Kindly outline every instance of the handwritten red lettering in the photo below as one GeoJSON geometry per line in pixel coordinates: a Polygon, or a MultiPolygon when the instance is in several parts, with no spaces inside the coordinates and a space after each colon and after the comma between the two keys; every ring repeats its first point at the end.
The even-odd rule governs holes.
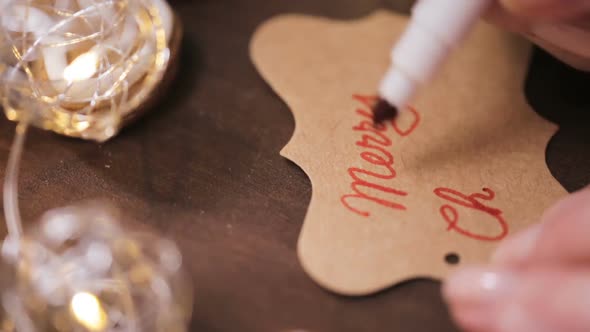
{"type": "MultiPolygon", "coordinates": [[[[374,96],[353,95],[353,99],[362,104],[365,108],[358,108],[355,113],[361,117],[359,123],[352,127],[352,131],[361,133],[360,139],[355,142],[356,146],[364,149],[359,155],[362,160],[374,166],[374,170],[368,170],[361,167],[348,167],[348,174],[352,180],[350,187],[354,193],[341,196],[341,203],[349,210],[359,215],[366,217],[370,216],[370,211],[353,206],[352,201],[361,200],[367,201],[396,210],[408,210],[402,202],[398,201],[401,197],[408,196],[408,192],[394,187],[390,184],[383,184],[396,178],[397,173],[394,167],[394,157],[390,148],[393,144],[393,140],[388,133],[393,133],[402,139],[412,134],[420,124],[421,116],[417,110],[411,107],[403,111],[414,116],[412,121],[403,125],[398,121],[399,117],[390,121],[392,131],[388,132],[389,127],[385,124],[374,125],[373,115],[370,110],[378,98],[374,96]]],[[[448,225],[447,230],[456,232],[467,237],[482,241],[499,241],[508,235],[509,228],[501,210],[485,204],[484,201],[492,201],[495,197],[495,193],[492,189],[484,188],[482,193],[474,193],[470,195],[466,195],[453,189],[440,187],[435,189],[434,194],[450,203],[441,206],[439,210],[441,215],[448,225]],[[499,227],[497,234],[483,234],[470,230],[459,224],[459,217],[458,206],[482,212],[493,218],[499,227]]]]}
{"type": "Polygon", "coordinates": [[[404,137],[409,135],[415,130],[418,125],[420,121],[420,114],[413,108],[408,106],[407,111],[408,111],[414,116],[414,120],[408,128],[404,130],[400,128],[397,119],[392,120],[391,123],[393,127],[393,128],[400,136],[404,137]]]}
{"type": "Polygon", "coordinates": [[[460,206],[480,211],[489,215],[495,219],[499,226],[499,230],[497,234],[491,235],[479,234],[463,228],[459,225],[459,214],[456,208],[450,204],[446,204],[440,207],[440,213],[443,218],[448,224],[447,230],[453,230],[467,237],[483,241],[500,241],[508,235],[508,225],[502,214],[504,213],[499,209],[493,208],[481,202],[484,201],[492,201],[495,197],[495,192],[488,188],[483,188],[483,193],[475,193],[470,195],[466,195],[452,189],[446,188],[437,188],[433,191],[437,196],[460,206]]]}
{"type": "MultiPolygon", "coordinates": [[[[391,125],[397,134],[403,137],[410,135],[417,127],[419,125],[421,118],[419,112],[413,107],[409,106],[404,112],[410,112],[413,116],[413,120],[407,129],[400,128],[399,119],[397,118],[390,120],[391,125]]],[[[369,108],[370,109],[374,104],[377,100],[377,97],[367,96],[354,95],[353,98],[369,108]]],[[[371,120],[369,125],[379,128],[386,128],[381,124],[376,126],[373,122],[373,117],[372,112],[368,111],[364,109],[357,109],[357,114],[364,116],[371,120]]]]}
{"type": "MultiPolygon", "coordinates": [[[[380,168],[380,172],[367,170],[357,167],[352,167],[348,168],[348,173],[353,181],[350,186],[354,193],[341,196],[341,203],[351,211],[365,217],[370,216],[370,212],[366,210],[362,210],[353,206],[350,201],[359,199],[373,202],[386,207],[399,210],[406,210],[406,206],[390,197],[389,199],[382,198],[383,194],[398,197],[408,196],[406,191],[394,188],[392,186],[375,183],[375,180],[391,180],[395,178],[397,174],[394,168],[394,157],[387,147],[392,146],[392,140],[386,135],[387,127],[383,125],[374,125],[372,118],[372,113],[365,109],[357,109],[356,113],[366,119],[362,120],[351,129],[356,132],[362,132],[361,138],[354,145],[370,150],[361,152],[360,157],[365,161],[380,168]],[[366,191],[373,189],[382,195],[376,194],[372,195],[366,191]]],[[[420,118],[418,111],[411,109],[415,119],[411,126],[405,130],[399,129],[394,119],[391,123],[394,130],[398,135],[405,137],[415,130],[418,125],[420,118]]],[[[354,95],[353,99],[359,102],[370,109],[377,100],[375,96],[366,96],[354,95]]]]}
{"type": "MultiPolygon", "coordinates": [[[[359,102],[369,109],[373,109],[372,108],[378,100],[378,97],[373,95],[368,95],[370,96],[356,94],[354,96],[353,94],[353,99],[359,102]]],[[[372,118],[372,114],[368,113],[370,118],[372,118]]]]}

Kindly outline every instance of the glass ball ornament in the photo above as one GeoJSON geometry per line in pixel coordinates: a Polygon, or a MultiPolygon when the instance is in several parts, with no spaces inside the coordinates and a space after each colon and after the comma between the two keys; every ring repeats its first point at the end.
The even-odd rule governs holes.
{"type": "Polygon", "coordinates": [[[178,20],[165,0],[0,0],[0,94],[4,111],[9,120],[22,121],[64,135],[102,142],[115,136],[121,128],[142,113],[159,95],[159,85],[172,73],[171,58],[175,56],[179,43],[181,31],[178,20]]]}
{"type": "Polygon", "coordinates": [[[5,315],[1,328],[5,332],[13,331],[24,332],[116,331],[127,332],[185,332],[192,310],[192,288],[183,271],[181,254],[173,243],[150,232],[124,229],[121,223],[122,217],[111,207],[99,202],[92,202],[83,204],[50,210],[43,215],[40,221],[18,241],[9,238],[3,243],[2,253],[6,266],[3,273],[2,305],[5,315]]]}

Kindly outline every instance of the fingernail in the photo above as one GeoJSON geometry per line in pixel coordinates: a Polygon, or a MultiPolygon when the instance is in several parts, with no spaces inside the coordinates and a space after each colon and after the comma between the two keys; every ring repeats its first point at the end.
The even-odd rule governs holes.
{"type": "Polygon", "coordinates": [[[548,42],[557,47],[577,55],[586,57],[590,56],[590,46],[587,42],[590,38],[590,31],[587,29],[581,28],[572,24],[542,24],[531,27],[531,31],[536,37],[548,42]]]}
{"type": "Polygon", "coordinates": [[[492,304],[502,298],[514,288],[514,278],[509,272],[492,270],[483,268],[464,268],[456,272],[448,278],[443,286],[443,295],[446,301],[455,304],[459,303],[463,304],[482,305],[492,304]]]}
{"type": "Polygon", "coordinates": [[[516,265],[525,262],[532,254],[538,242],[542,228],[542,224],[537,224],[521,232],[508,239],[498,247],[492,257],[492,262],[507,265],[516,265]]]}

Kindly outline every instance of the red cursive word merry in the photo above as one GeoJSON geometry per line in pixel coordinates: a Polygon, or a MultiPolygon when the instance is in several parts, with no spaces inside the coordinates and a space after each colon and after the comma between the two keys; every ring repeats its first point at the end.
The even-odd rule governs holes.
{"type": "Polygon", "coordinates": [[[447,230],[453,230],[461,234],[471,238],[483,241],[498,241],[506,237],[508,233],[508,225],[502,215],[502,210],[490,207],[480,201],[490,201],[494,199],[495,195],[494,191],[488,188],[482,188],[485,194],[479,193],[468,195],[463,194],[455,190],[447,188],[438,188],[433,191],[437,196],[455,204],[468,208],[474,209],[488,214],[495,219],[500,227],[499,231],[496,235],[490,236],[475,233],[462,228],[459,224],[459,215],[456,208],[448,204],[441,206],[439,210],[442,216],[448,224],[447,230]]]}
{"type": "MultiPolygon", "coordinates": [[[[362,133],[361,138],[354,144],[367,150],[360,153],[361,158],[372,165],[379,167],[380,172],[372,171],[357,167],[352,167],[348,168],[348,173],[353,181],[350,186],[354,193],[341,196],[341,201],[344,206],[353,212],[366,217],[370,215],[369,211],[357,209],[350,204],[350,200],[366,200],[392,209],[405,210],[406,206],[394,200],[394,197],[407,196],[407,192],[393,187],[389,185],[383,185],[374,182],[377,180],[391,180],[395,178],[397,174],[394,168],[394,159],[393,154],[386,149],[392,145],[392,141],[385,133],[388,128],[384,125],[375,125],[372,119],[372,113],[364,109],[357,109],[356,113],[364,118],[353,127],[353,131],[362,133]],[[371,189],[386,195],[393,196],[387,199],[372,195],[362,190],[363,188],[367,189],[371,189]]],[[[420,118],[419,113],[410,107],[410,111],[414,116],[414,120],[410,126],[406,129],[401,129],[396,121],[392,119],[391,124],[395,132],[401,137],[407,136],[413,132],[419,124],[420,118]]],[[[370,109],[375,102],[377,98],[372,96],[364,96],[354,95],[353,99],[361,103],[370,109]]]]}

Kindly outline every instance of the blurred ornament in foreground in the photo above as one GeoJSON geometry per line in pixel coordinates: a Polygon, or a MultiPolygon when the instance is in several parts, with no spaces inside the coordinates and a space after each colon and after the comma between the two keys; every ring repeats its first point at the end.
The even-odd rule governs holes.
{"type": "Polygon", "coordinates": [[[165,0],[0,0],[0,93],[5,114],[10,120],[24,122],[65,135],[98,141],[105,141],[116,135],[123,126],[142,113],[161,93],[160,85],[170,80],[174,67],[171,60],[176,56],[181,36],[180,23],[165,0]]]}
{"type": "Polygon", "coordinates": [[[123,229],[120,214],[104,204],[93,202],[47,211],[37,225],[17,241],[8,238],[3,244],[2,253],[7,264],[3,276],[5,286],[2,295],[2,305],[6,316],[1,327],[2,331],[36,332],[63,331],[185,332],[192,310],[192,287],[182,270],[182,257],[177,247],[171,242],[148,232],[123,229]]]}

